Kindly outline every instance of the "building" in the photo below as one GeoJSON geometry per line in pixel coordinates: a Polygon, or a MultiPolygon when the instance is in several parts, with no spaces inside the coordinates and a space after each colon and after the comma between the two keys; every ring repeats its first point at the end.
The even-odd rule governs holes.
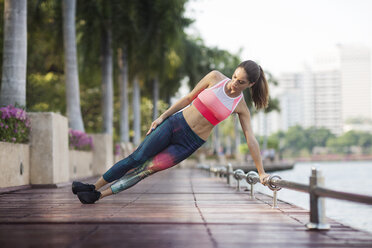
{"type": "Polygon", "coordinates": [[[371,60],[370,49],[367,47],[359,45],[336,45],[340,55],[340,68],[342,88],[341,94],[342,100],[342,118],[344,122],[351,118],[372,119],[372,98],[371,75],[371,60]]]}

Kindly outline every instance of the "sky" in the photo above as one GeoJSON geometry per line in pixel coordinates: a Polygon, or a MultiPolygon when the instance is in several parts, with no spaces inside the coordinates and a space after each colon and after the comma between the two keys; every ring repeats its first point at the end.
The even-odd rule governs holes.
{"type": "Polygon", "coordinates": [[[372,48],[372,0],[259,0],[190,0],[186,7],[186,16],[196,21],[187,30],[187,34],[200,36],[208,46],[216,46],[221,49],[225,49],[233,53],[237,52],[242,48],[242,60],[250,59],[259,63],[263,69],[271,72],[277,76],[283,72],[293,72],[301,70],[304,63],[309,63],[316,52],[337,44],[360,44],[372,48]]]}

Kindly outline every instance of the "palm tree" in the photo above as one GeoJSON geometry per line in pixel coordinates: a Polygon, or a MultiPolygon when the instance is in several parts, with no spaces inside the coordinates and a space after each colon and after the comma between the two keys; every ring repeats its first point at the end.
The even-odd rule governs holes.
{"type": "Polygon", "coordinates": [[[129,141],[129,126],[128,115],[129,117],[128,110],[128,71],[129,73],[128,66],[128,61],[127,50],[125,47],[123,48],[118,49],[118,63],[120,72],[119,75],[120,97],[120,141],[124,143],[128,143],[129,141]]]}
{"type": "Polygon", "coordinates": [[[112,45],[112,36],[111,31],[110,24],[108,21],[102,28],[102,41],[101,45],[102,49],[101,51],[102,61],[102,99],[103,121],[103,129],[104,133],[112,134],[113,128],[113,57],[111,43],[112,45]]]}
{"type": "MultiPolygon", "coordinates": [[[[138,3],[137,1],[123,0],[114,0],[112,7],[112,30],[114,30],[113,45],[117,52],[117,58],[119,71],[120,107],[120,141],[126,144],[129,142],[129,111],[128,92],[129,82],[133,81],[135,73],[133,63],[135,55],[139,49],[138,42],[138,35],[140,35],[138,31],[138,20],[140,20],[144,14],[139,11],[136,7],[138,3]]],[[[140,95],[139,88],[137,88],[136,93],[132,100],[136,105],[140,104],[140,95]]],[[[140,107],[139,105],[134,114],[136,123],[139,123],[138,115],[140,115],[140,107]]],[[[135,132],[136,140],[138,145],[140,138],[140,128],[135,132]]],[[[135,88],[135,83],[133,83],[133,88],[135,88]]],[[[136,78],[134,82],[138,82],[136,78]]]]}
{"type": "Polygon", "coordinates": [[[153,117],[152,117],[154,121],[157,117],[158,119],[158,108],[157,104],[159,99],[159,80],[157,76],[155,76],[153,80],[153,117]]]}
{"type": "MultiPolygon", "coordinates": [[[[114,46],[115,38],[113,30],[115,30],[115,23],[113,23],[114,15],[113,10],[118,3],[113,1],[96,0],[94,1],[79,1],[78,4],[78,32],[80,32],[80,41],[82,53],[83,70],[84,80],[92,76],[91,70],[95,70],[98,71],[97,76],[100,76],[101,80],[100,86],[101,90],[102,127],[103,133],[112,134],[113,132],[114,95],[113,88],[113,70],[114,46]],[[87,71],[89,74],[85,75],[87,71]]],[[[97,88],[97,84],[89,83],[90,87],[97,88]]]]}
{"type": "Polygon", "coordinates": [[[5,0],[4,5],[4,38],[3,61],[2,81],[0,99],[0,106],[8,104],[26,106],[26,75],[27,53],[27,0],[5,0]]]}
{"type": "MultiPolygon", "coordinates": [[[[101,63],[102,79],[101,83],[102,91],[102,108],[103,130],[104,133],[111,134],[113,133],[113,65],[113,50],[112,45],[113,41],[112,28],[112,22],[113,14],[112,16],[113,1],[97,1],[91,2],[91,1],[85,4],[93,7],[94,11],[97,15],[90,15],[90,19],[89,21],[94,23],[100,28],[101,42],[101,63]]],[[[93,34],[88,34],[93,38],[96,36],[93,34]]]]}
{"type": "Polygon", "coordinates": [[[141,137],[141,115],[140,108],[141,104],[140,99],[140,91],[139,80],[138,76],[136,76],[133,81],[133,113],[134,121],[133,125],[134,133],[134,138],[133,142],[135,146],[139,145],[141,137]]]}
{"type": "Polygon", "coordinates": [[[191,21],[183,16],[186,0],[173,1],[151,0],[152,1],[146,0],[142,9],[146,14],[147,18],[144,18],[141,23],[144,35],[152,38],[143,41],[143,50],[147,56],[146,62],[147,73],[152,84],[153,106],[153,119],[158,118],[158,110],[157,105],[159,98],[159,91],[168,88],[169,84],[164,84],[165,78],[174,78],[175,72],[180,65],[180,59],[175,51],[179,46],[182,40],[184,33],[183,29],[191,23],[191,21]]]}
{"type": "Polygon", "coordinates": [[[67,114],[69,121],[69,127],[72,129],[82,131],[84,132],[84,127],[81,113],[80,102],[80,93],[79,89],[78,68],[77,62],[76,41],[75,20],[76,4],[76,0],[64,0],[62,14],[63,12],[63,30],[65,58],[65,66],[66,88],[67,114]]]}

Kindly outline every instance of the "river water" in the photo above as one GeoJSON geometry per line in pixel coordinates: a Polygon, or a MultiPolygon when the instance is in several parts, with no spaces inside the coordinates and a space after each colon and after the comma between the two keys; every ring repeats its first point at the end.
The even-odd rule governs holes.
{"type": "MultiPolygon", "coordinates": [[[[325,181],[325,187],[336,190],[348,192],[368,195],[372,196],[372,161],[354,161],[350,162],[306,162],[296,163],[292,170],[283,171],[271,173],[282,177],[282,179],[308,184],[311,172],[311,168],[315,167],[322,171],[325,181]]],[[[372,233],[372,205],[361,204],[327,198],[325,199],[326,211],[326,216],[357,229],[365,230],[372,233]]],[[[278,198],[306,209],[309,209],[309,194],[291,190],[283,189],[278,192],[278,198]]],[[[272,195],[272,191],[266,187],[257,184],[255,190],[272,195]]]]}

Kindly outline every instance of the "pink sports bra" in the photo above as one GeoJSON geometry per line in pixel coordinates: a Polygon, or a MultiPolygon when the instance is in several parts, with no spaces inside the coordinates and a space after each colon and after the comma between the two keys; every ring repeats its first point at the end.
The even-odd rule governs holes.
{"type": "Polygon", "coordinates": [[[205,89],[199,93],[199,94],[192,103],[198,110],[212,125],[216,125],[225,119],[232,113],[243,96],[242,92],[238,97],[233,98],[228,96],[224,90],[226,84],[229,80],[229,78],[226,78],[213,86],[213,87],[205,89]]]}

